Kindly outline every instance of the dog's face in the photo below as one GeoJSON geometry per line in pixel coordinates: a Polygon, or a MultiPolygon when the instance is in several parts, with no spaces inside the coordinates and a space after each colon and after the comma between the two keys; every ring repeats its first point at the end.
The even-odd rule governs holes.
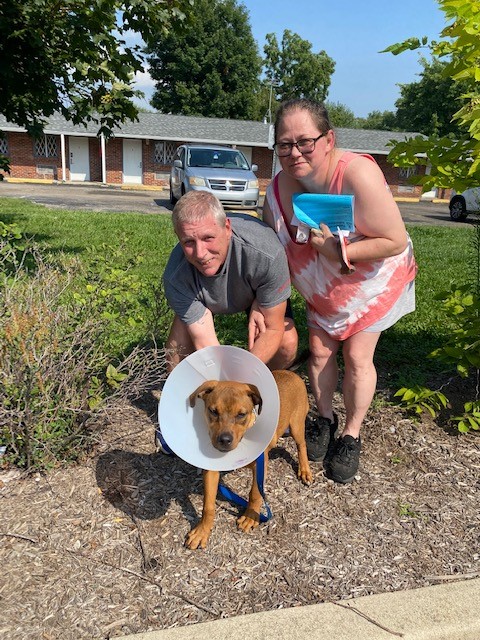
{"type": "Polygon", "coordinates": [[[213,446],[220,451],[225,452],[230,451],[236,448],[247,430],[252,427],[256,419],[255,406],[259,406],[256,413],[260,414],[262,406],[262,400],[258,388],[254,385],[231,381],[212,381],[205,382],[190,395],[190,407],[194,406],[197,398],[203,399],[205,406],[205,415],[211,441],[213,446]]]}

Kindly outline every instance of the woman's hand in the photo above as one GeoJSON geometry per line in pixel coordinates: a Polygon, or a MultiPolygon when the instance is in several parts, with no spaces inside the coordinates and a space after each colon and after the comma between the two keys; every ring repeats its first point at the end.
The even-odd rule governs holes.
{"type": "Polygon", "coordinates": [[[332,261],[338,261],[337,239],[332,234],[328,226],[321,222],[319,230],[312,228],[310,231],[310,244],[320,253],[332,261]]]}

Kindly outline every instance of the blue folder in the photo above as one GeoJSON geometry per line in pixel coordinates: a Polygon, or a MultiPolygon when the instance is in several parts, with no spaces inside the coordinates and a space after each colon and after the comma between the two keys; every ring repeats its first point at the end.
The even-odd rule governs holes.
{"type": "Polygon", "coordinates": [[[339,229],[345,231],[355,231],[354,220],[354,195],[340,195],[305,193],[295,193],[292,199],[294,212],[299,221],[312,228],[318,229],[321,223],[326,224],[334,234],[339,229]]]}

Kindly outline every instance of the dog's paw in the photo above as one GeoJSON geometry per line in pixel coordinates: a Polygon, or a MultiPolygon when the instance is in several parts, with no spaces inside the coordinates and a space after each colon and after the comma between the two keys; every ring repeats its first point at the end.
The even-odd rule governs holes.
{"type": "Polygon", "coordinates": [[[251,509],[247,509],[245,513],[237,519],[237,527],[245,533],[247,533],[259,525],[260,520],[260,516],[256,512],[251,509]]]}
{"type": "Polygon", "coordinates": [[[206,548],[210,535],[210,531],[199,525],[190,531],[187,536],[185,542],[185,546],[190,549],[193,550],[200,548],[206,548]]]}
{"type": "Polygon", "coordinates": [[[313,481],[313,475],[309,466],[305,468],[299,468],[298,472],[298,476],[302,483],[306,485],[310,485],[313,481]]]}

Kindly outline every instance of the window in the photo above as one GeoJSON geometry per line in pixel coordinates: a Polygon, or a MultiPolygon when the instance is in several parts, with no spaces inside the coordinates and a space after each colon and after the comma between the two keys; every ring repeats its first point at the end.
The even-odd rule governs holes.
{"type": "Polygon", "coordinates": [[[154,147],[154,157],[153,159],[154,163],[164,165],[171,165],[177,148],[174,142],[156,141],[154,147]]]}
{"type": "Polygon", "coordinates": [[[7,138],[2,136],[0,136],[0,154],[7,155],[8,155],[8,145],[7,138]]]}
{"type": "Polygon", "coordinates": [[[39,138],[35,141],[35,146],[34,153],[36,157],[57,157],[57,141],[56,136],[50,135],[44,135],[43,137],[39,138]]]}
{"type": "Polygon", "coordinates": [[[418,174],[418,166],[416,165],[411,167],[406,167],[400,168],[399,173],[399,178],[401,179],[405,179],[405,180],[413,176],[418,174]]]}

